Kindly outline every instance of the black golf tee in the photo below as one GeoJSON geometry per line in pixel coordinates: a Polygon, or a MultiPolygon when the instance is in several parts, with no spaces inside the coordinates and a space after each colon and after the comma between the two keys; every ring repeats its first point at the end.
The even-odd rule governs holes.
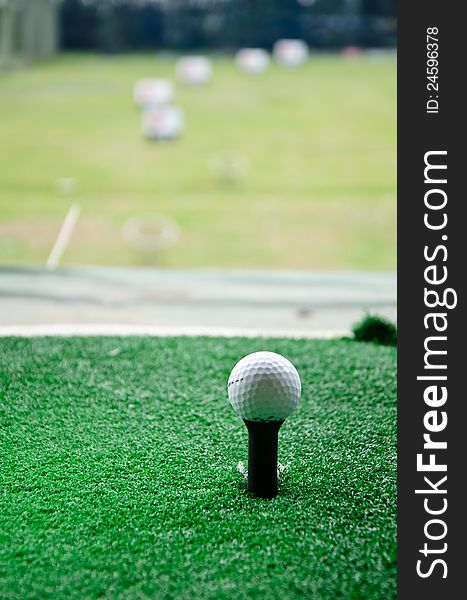
{"type": "Polygon", "coordinates": [[[277,462],[278,448],[278,433],[283,421],[256,422],[243,419],[248,431],[248,491],[262,498],[272,498],[276,496],[278,492],[277,462]]]}

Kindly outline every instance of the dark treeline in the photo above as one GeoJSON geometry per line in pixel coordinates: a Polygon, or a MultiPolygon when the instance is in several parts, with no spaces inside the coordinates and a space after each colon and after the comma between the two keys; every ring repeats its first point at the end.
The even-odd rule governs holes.
{"type": "Polygon", "coordinates": [[[131,1],[93,0],[65,0],[61,9],[61,47],[65,50],[97,50],[109,52],[156,49],[181,50],[213,49],[226,50],[247,46],[271,47],[276,39],[284,37],[302,38],[315,48],[340,48],[347,45],[358,45],[364,47],[393,47],[396,42],[396,0],[175,0],[135,0],[131,1]]]}

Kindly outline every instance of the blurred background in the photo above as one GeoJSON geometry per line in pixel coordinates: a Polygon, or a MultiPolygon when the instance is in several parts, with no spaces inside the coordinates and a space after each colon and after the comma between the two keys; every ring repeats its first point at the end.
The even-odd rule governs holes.
{"type": "Polygon", "coordinates": [[[396,0],[0,0],[0,264],[9,269],[27,266],[51,270],[73,266],[193,268],[379,272],[395,269],[396,199],[395,187],[396,45],[396,0]]]}

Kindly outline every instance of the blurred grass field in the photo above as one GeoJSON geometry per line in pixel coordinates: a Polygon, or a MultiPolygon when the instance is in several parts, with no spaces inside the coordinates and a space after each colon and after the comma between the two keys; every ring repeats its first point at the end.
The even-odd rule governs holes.
{"type": "Polygon", "coordinates": [[[136,79],[147,76],[173,77],[175,57],[63,55],[49,62],[0,76],[0,264],[44,264],[71,201],[82,205],[82,215],[64,258],[64,264],[140,265],[141,257],[125,246],[119,233],[124,220],[137,213],[164,212],[175,218],[183,229],[179,244],[159,257],[162,265],[196,267],[336,268],[391,269],[395,267],[395,76],[395,59],[372,60],[364,57],[351,61],[335,56],[314,56],[304,68],[288,71],[274,66],[262,77],[249,77],[238,72],[231,58],[214,58],[214,80],[205,88],[176,87],[177,103],[185,111],[187,127],[183,140],[162,145],[146,142],[140,134],[139,114],[132,102],[132,88],[136,79]],[[247,158],[251,167],[243,180],[234,185],[219,184],[207,166],[209,159],[220,152],[239,153],[247,158]],[[61,177],[77,178],[80,190],[71,198],[58,195],[54,182],[61,177]]]}

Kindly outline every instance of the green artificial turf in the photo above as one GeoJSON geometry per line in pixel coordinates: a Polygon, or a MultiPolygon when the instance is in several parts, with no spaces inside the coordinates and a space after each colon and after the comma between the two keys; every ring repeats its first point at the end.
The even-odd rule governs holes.
{"type": "Polygon", "coordinates": [[[166,213],[175,219],[182,229],[179,244],[157,256],[158,264],[175,267],[340,268],[389,269],[395,268],[396,216],[395,130],[396,120],[396,60],[363,57],[350,61],[336,55],[314,54],[302,69],[285,69],[273,64],[263,76],[249,77],[237,70],[232,57],[214,56],[214,79],[205,87],[176,86],[176,102],[185,112],[186,130],[180,141],[158,145],[142,139],[139,114],[132,99],[132,87],[139,77],[174,77],[175,55],[62,55],[33,68],[0,74],[0,264],[45,264],[69,205],[74,202],[81,204],[82,212],[62,264],[132,265],[150,263],[155,257],[144,257],[125,245],[120,233],[123,222],[136,214],[166,213]],[[233,186],[220,182],[210,167],[213,158],[223,153],[241,155],[249,165],[243,179],[233,186]],[[62,196],[54,189],[57,178],[77,178],[79,187],[73,196],[62,196]]]}
{"type": "Polygon", "coordinates": [[[32,339],[0,338],[1,407],[0,452],[0,597],[5,598],[126,598],[221,599],[225,598],[386,600],[396,597],[396,401],[395,348],[348,341],[321,341],[182,338],[40,338],[32,339]],[[287,419],[280,433],[279,461],[289,467],[282,478],[279,496],[273,500],[250,498],[235,465],[248,457],[246,427],[234,414],[227,400],[226,381],[233,364],[243,355],[262,348],[283,353],[294,362],[303,380],[303,397],[299,410],[287,419]]]}

